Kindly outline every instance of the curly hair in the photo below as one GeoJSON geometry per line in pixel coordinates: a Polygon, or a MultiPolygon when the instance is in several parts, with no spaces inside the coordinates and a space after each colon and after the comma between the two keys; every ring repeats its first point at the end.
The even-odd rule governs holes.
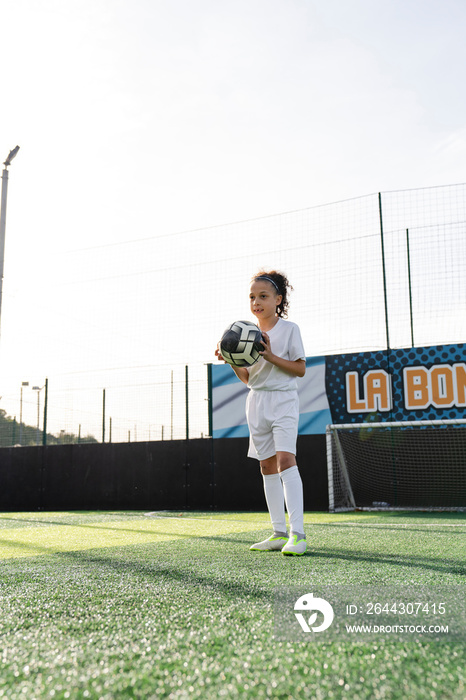
{"type": "Polygon", "coordinates": [[[269,278],[269,283],[276,289],[278,294],[282,296],[282,299],[276,310],[277,315],[282,318],[286,318],[288,315],[289,300],[288,299],[289,293],[294,290],[284,273],[275,270],[269,271],[265,270],[261,270],[252,278],[251,283],[261,278],[269,278]]]}

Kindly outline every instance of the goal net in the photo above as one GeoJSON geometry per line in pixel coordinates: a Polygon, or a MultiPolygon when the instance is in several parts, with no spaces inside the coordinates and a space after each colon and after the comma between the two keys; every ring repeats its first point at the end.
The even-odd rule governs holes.
{"type": "Polygon", "coordinates": [[[329,510],[333,512],[356,509],[466,510],[466,419],[406,422],[358,423],[327,426],[327,455],[329,498],[329,510]]]}

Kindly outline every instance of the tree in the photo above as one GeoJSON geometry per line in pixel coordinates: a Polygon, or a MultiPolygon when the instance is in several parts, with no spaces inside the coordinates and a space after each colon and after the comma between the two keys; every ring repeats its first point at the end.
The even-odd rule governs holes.
{"type": "MultiPolygon", "coordinates": [[[[0,447],[9,447],[19,445],[20,433],[20,426],[15,417],[8,416],[4,409],[0,409],[0,447]]],[[[62,431],[59,436],[47,432],[47,445],[89,443],[97,443],[98,441],[94,436],[90,435],[81,438],[73,433],[62,431]]],[[[23,423],[21,434],[22,432],[21,446],[36,446],[38,441],[40,445],[42,444],[43,434],[42,430],[37,431],[37,427],[30,426],[23,423]]]]}

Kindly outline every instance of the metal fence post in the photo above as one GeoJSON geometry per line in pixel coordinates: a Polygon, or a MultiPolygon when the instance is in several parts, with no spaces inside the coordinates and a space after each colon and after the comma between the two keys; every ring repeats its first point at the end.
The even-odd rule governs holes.
{"type": "Polygon", "coordinates": [[[189,440],[189,369],[187,364],[185,367],[185,414],[186,436],[186,440],[189,440]]]}
{"type": "Polygon", "coordinates": [[[171,393],[170,410],[171,434],[170,439],[173,440],[174,434],[174,379],[173,370],[171,370],[171,376],[170,393],[171,393]]]}
{"type": "Polygon", "coordinates": [[[413,317],[412,294],[411,266],[410,255],[410,247],[409,234],[409,230],[407,227],[406,232],[406,241],[407,255],[408,277],[409,296],[410,318],[411,342],[411,347],[415,348],[414,347],[414,332],[413,317]]]}
{"type": "Polygon", "coordinates": [[[380,192],[378,193],[379,215],[380,227],[381,249],[382,261],[383,283],[384,298],[385,318],[386,336],[386,340],[387,350],[390,350],[389,331],[388,308],[386,273],[385,259],[384,240],[383,221],[382,210],[382,197],[380,192]]]}
{"type": "Polygon", "coordinates": [[[106,399],[106,391],[107,390],[103,389],[103,395],[102,416],[102,443],[105,443],[105,411],[106,405],[105,407],[106,399]]]}
{"type": "Polygon", "coordinates": [[[45,390],[44,407],[43,428],[43,432],[42,443],[45,447],[47,443],[47,423],[48,401],[48,377],[45,380],[45,390]]]}
{"type": "Polygon", "coordinates": [[[207,365],[207,386],[208,418],[208,433],[209,437],[213,437],[213,413],[212,390],[212,362],[207,365]]]}

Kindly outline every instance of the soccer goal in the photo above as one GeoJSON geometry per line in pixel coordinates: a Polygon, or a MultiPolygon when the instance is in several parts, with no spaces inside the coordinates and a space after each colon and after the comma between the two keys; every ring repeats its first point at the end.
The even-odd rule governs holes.
{"type": "Polygon", "coordinates": [[[466,419],[406,422],[358,423],[326,426],[329,500],[329,511],[334,512],[357,509],[372,510],[466,510],[466,419]]]}

